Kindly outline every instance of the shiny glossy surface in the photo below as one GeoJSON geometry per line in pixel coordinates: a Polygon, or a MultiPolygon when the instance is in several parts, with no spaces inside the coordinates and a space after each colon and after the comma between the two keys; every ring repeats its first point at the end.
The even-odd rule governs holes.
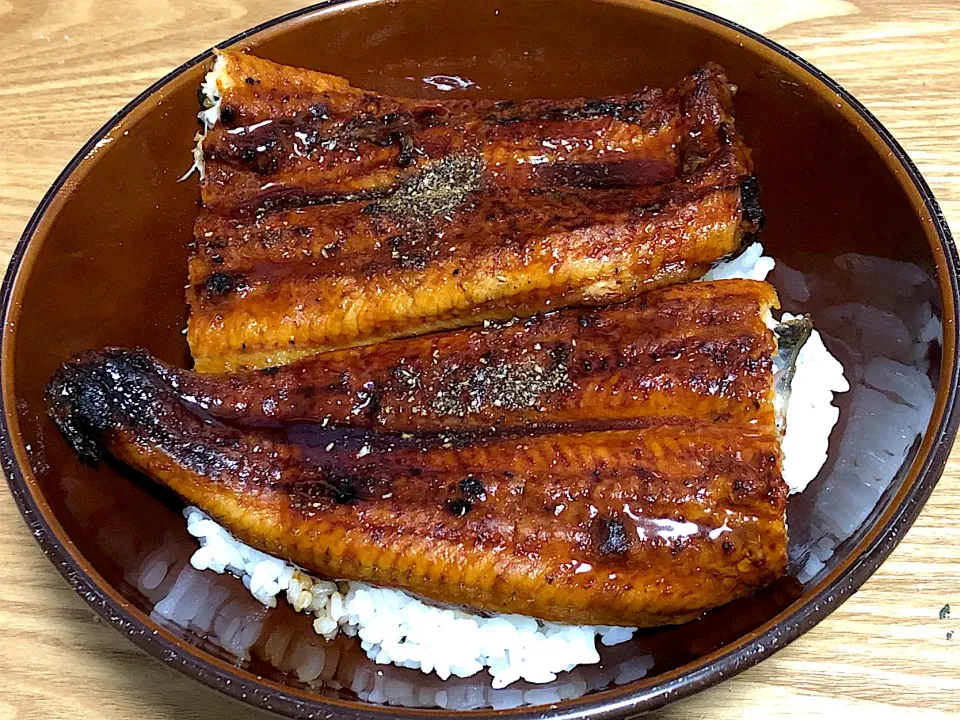
{"type": "MultiPolygon", "coordinates": [[[[396,98],[350,86],[347,79],[273,63],[255,56],[229,52],[222,55],[220,122],[202,139],[206,175],[201,190],[204,205],[238,213],[315,204],[389,188],[443,159],[468,156],[477,160],[464,184],[494,187],[617,186],[620,171],[628,172],[630,186],[672,180],[708,159],[724,146],[719,128],[730,123],[732,95],[721,68],[709,64],[670,89],[639,88],[627,95],[577,100],[508,100],[436,97],[428,99],[396,98]]],[[[412,208],[397,207],[404,214],[412,208]]]]}
{"type": "Polygon", "coordinates": [[[141,353],[118,350],[86,353],[61,367],[47,388],[51,415],[76,450],[94,463],[101,450],[127,463],[217,519],[242,541],[317,575],[403,589],[435,601],[574,624],[648,626],[681,623],[777,580],[787,567],[786,486],[781,471],[771,363],[777,344],[764,320],[777,298],[767,283],[730,280],[686,284],[648,293],[626,305],[596,311],[571,309],[549,317],[374,346],[387,362],[387,384],[399,377],[405,391],[395,400],[364,358],[367,348],[317,356],[285,369],[217,379],[175,372],[141,353]],[[361,389],[360,408],[350,403],[347,417],[296,407],[296,397],[321,400],[353,382],[361,389]],[[469,416],[453,377],[466,372],[468,389],[478,390],[470,407],[487,418],[443,428],[444,420],[469,416]],[[323,363],[340,369],[334,385],[286,380],[323,363]],[[385,431],[382,421],[414,405],[400,433],[385,431]],[[477,334],[498,351],[460,352],[477,334]],[[289,386],[256,399],[257,386],[278,380],[289,386]],[[543,326],[560,326],[562,341],[548,341],[543,326]],[[565,404],[579,392],[589,398],[585,408],[565,404]],[[408,349],[427,342],[434,347],[418,357],[408,349]],[[525,410],[528,423],[502,421],[525,410]],[[434,382],[424,382],[424,365],[438,374],[434,382]],[[204,384],[219,395],[195,391],[204,384]]]}
{"type": "Polygon", "coordinates": [[[778,301],[770,285],[748,281],[686,284],[651,293],[635,301],[597,309],[569,309],[544,315],[326,353],[265,371],[225,375],[186,372],[164,367],[161,372],[183,400],[198,404],[214,418],[258,425],[312,420],[324,427],[346,427],[388,433],[472,433],[541,431],[558,428],[607,429],[619,423],[702,422],[748,426],[773,425],[771,356],[776,350],[773,334],[764,323],[764,316],[778,301]]]}
{"type": "Polygon", "coordinates": [[[197,223],[187,299],[191,309],[187,337],[197,370],[208,372],[276,366],[313,353],[582,304],[597,305],[629,299],[641,291],[701,276],[715,261],[734,252],[763,225],[748,153],[734,126],[731,89],[720,66],[707,63],[666,90],[648,89],[628,95],[578,100],[416,100],[383,96],[351,87],[342,79],[230,52],[220,58],[221,120],[202,140],[205,174],[201,187],[204,209],[197,223]]]}
{"type": "MultiPolygon", "coordinates": [[[[810,311],[846,367],[854,389],[841,399],[841,427],[832,440],[830,464],[811,488],[788,503],[792,568],[803,582],[792,580],[715,611],[697,623],[646,633],[605,653],[602,666],[579,669],[548,686],[517,686],[492,692],[484,676],[445,683],[412,670],[372,665],[353,647],[323,649],[278,628],[293,620],[283,608],[264,614],[236,581],[183,569],[193,546],[175,502],[114,468],[91,469],[79,463],[43,414],[42,388],[58,364],[79,351],[108,345],[143,346],[170,362],[186,366],[184,286],[198,189],[176,181],[189,164],[201,67],[188,68],[109,129],[114,141],[94,151],[94,137],[30,227],[12,265],[17,278],[6,286],[3,395],[11,485],[36,535],[73,584],[108,620],[157,657],[242,700],[295,716],[422,716],[425,708],[483,708],[558,703],[557,716],[617,716],[662,704],[735,673],[797,636],[848,596],[884,559],[930,492],[955,431],[955,256],[928,190],[893,141],[839,89],[751,35],[657,3],[541,2],[456,3],[428,1],[391,6],[372,3],[329,7],[240,43],[276,61],[313,67],[347,77],[353,84],[393,95],[437,95],[438,89],[420,78],[456,75],[476,84],[455,92],[502,98],[594,96],[632,92],[642,85],[664,86],[708,59],[720,62],[737,86],[737,126],[750,143],[769,221],[763,236],[768,251],[784,262],[773,277],[788,310],[810,311]],[[180,594],[192,588],[208,612],[170,612],[177,580],[180,594]]],[[[539,717],[543,708],[519,709],[512,716],[539,717]]]]}

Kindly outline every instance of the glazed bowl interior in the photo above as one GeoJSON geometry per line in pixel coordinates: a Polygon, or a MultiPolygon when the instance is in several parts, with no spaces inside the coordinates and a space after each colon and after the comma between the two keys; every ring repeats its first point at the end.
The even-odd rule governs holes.
{"type": "Polygon", "coordinates": [[[186,264],[199,197],[196,178],[177,182],[190,163],[200,81],[210,58],[189,65],[143,96],[90,143],[53,190],[26,232],[6,287],[2,366],[6,454],[15,495],[45,548],[90,602],[149,651],[228,693],[302,718],[322,710],[360,717],[387,705],[421,716],[426,709],[534,711],[529,706],[560,703],[560,713],[614,715],[655,706],[728,676],[809,628],[862,582],[882,561],[934,485],[955,427],[951,416],[955,383],[954,256],[925,186],[883,131],[821,77],[756,37],[680,8],[652,2],[619,3],[596,0],[422,0],[336,4],[314,9],[235,41],[268,58],[346,76],[354,85],[392,94],[426,97],[439,94],[437,75],[469,80],[461,96],[503,98],[597,96],[632,91],[643,85],[667,86],[708,59],[722,63],[736,86],[737,125],[752,151],[768,221],[761,240],[779,264],[772,278],[787,311],[811,313],[828,346],[843,362],[853,390],[840,397],[841,421],[832,438],[828,463],[812,486],[789,503],[791,578],[687,625],[642,632],[626,644],[604,649],[602,665],[579,668],[542,687],[520,683],[494,692],[486,674],[444,682],[415,670],[373,665],[349,638],[326,644],[312,632],[308,619],[283,608],[264,611],[234,578],[192,572],[186,563],[193,548],[177,501],[115,464],[81,465],[44,415],[43,388],[56,366],[80,350],[139,345],[171,363],[190,365],[184,336],[186,264]],[[169,611],[176,594],[191,593],[197,609],[169,611]]]}

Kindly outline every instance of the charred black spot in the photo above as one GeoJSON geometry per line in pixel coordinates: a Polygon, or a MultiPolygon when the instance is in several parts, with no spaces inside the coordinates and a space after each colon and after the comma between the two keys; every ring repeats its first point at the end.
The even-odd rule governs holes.
{"type": "Polygon", "coordinates": [[[728,127],[726,123],[721,123],[718,127],[716,132],[719,140],[721,144],[726,145],[730,145],[731,141],[728,127]]]}
{"type": "Polygon", "coordinates": [[[260,372],[264,375],[276,375],[280,370],[279,366],[274,366],[265,368],[260,372]]]}
{"type": "Polygon", "coordinates": [[[627,553],[629,546],[626,530],[623,524],[618,519],[600,517],[595,521],[596,541],[600,555],[619,555],[627,553]]]}
{"type": "Polygon", "coordinates": [[[241,158],[244,163],[249,166],[251,170],[261,175],[265,175],[272,174],[278,171],[280,166],[280,161],[277,155],[270,152],[276,148],[278,141],[274,140],[268,140],[253,148],[246,148],[241,154],[241,158]]]}
{"type": "Polygon", "coordinates": [[[204,247],[211,249],[221,249],[226,247],[230,244],[223,239],[219,237],[215,237],[210,240],[204,243],[204,247]]]}
{"type": "Polygon", "coordinates": [[[741,201],[744,219],[748,222],[754,224],[759,231],[765,225],[766,217],[759,203],[760,197],[760,189],[758,180],[753,175],[743,180],[740,187],[741,193],[741,201]]]}
{"type": "Polygon", "coordinates": [[[448,502],[447,504],[447,508],[455,517],[464,517],[472,508],[472,503],[468,500],[458,498],[448,502]]]}
{"type": "Polygon", "coordinates": [[[231,125],[236,119],[237,115],[237,111],[235,107],[231,105],[221,105],[220,112],[220,120],[225,125],[231,125]]]}
{"type": "Polygon", "coordinates": [[[468,476],[460,481],[458,486],[461,493],[468,497],[480,497],[485,495],[485,486],[481,480],[473,476],[468,476]]]}
{"type": "Polygon", "coordinates": [[[578,120],[601,117],[610,117],[623,122],[638,124],[642,123],[649,106],[647,102],[640,97],[626,102],[618,102],[607,99],[596,99],[588,100],[580,105],[548,108],[542,114],[542,119],[550,121],[555,120],[578,120]]]}
{"type": "Polygon", "coordinates": [[[260,83],[260,81],[255,79],[251,77],[247,77],[246,79],[245,77],[245,83],[249,85],[261,84],[260,83]]]}
{"type": "Polygon", "coordinates": [[[329,119],[329,109],[327,105],[323,103],[313,103],[308,109],[308,115],[310,119],[316,121],[329,119]]]}
{"type": "Polygon", "coordinates": [[[345,505],[349,505],[356,504],[358,497],[357,488],[346,478],[343,479],[331,480],[330,494],[335,503],[345,505]]]}
{"type": "Polygon", "coordinates": [[[396,140],[399,146],[399,151],[396,162],[397,166],[401,168],[406,168],[414,163],[417,155],[417,147],[411,135],[407,133],[396,133],[396,140]]]}
{"type": "Polygon", "coordinates": [[[357,476],[331,474],[325,477],[317,474],[308,474],[299,478],[288,486],[293,506],[303,509],[315,509],[323,506],[329,501],[342,505],[353,505],[369,494],[373,483],[370,479],[357,476]]]}
{"type": "Polygon", "coordinates": [[[204,283],[205,288],[209,294],[219,296],[224,296],[236,289],[238,278],[232,274],[224,272],[216,272],[209,276],[204,283]]]}
{"type": "Polygon", "coordinates": [[[585,114],[600,115],[613,115],[619,112],[621,107],[619,104],[605,100],[596,99],[594,100],[589,100],[584,104],[583,111],[585,114]]]}
{"type": "Polygon", "coordinates": [[[98,384],[79,383],[75,385],[73,383],[56,388],[54,383],[48,391],[55,398],[57,394],[66,393],[73,397],[73,406],[68,417],[53,417],[66,438],[81,458],[88,463],[95,463],[101,452],[101,433],[110,426],[110,409],[105,390],[98,384]]]}
{"type": "Polygon", "coordinates": [[[429,259],[425,253],[412,253],[398,257],[396,264],[400,267],[406,269],[422,269],[427,266],[429,259]]]}
{"type": "Polygon", "coordinates": [[[215,264],[222,264],[224,263],[224,259],[222,256],[218,255],[212,255],[211,257],[211,261],[215,264]]]}
{"type": "Polygon", "coordinates": [[[388,132],[376,134],[367,134],[364,139],[380,147],[388,147],[400,141],[401,133],[395,129],[388,132]]]}
{"type": "Polygon", "coordinates": [[[572,348],[564,342],[559,342],[551,349],[550,354],[555,364],[559,366],[565,365],[571,356],[572,348]]]}
{"type": "Polygon", "coordinates": [[[581,314],[578,318],[578,323],[580,327],[587,328],[593,324],[593,320],[592,316],[588,315],[581,314]]]}
{"type": "Polygon", "coordinates": [[[325,486],[326,493],[335,503],[343,505],[353,505],[363,498],[365,490],[368,494],[372,483],[370,479],[357,476],[331,474],[327,479],[325,486]]]}
{"type": "MultiPolygon", "coordinates": [[[[48,414],[83,461],[94,464],[100,456],[105,432],[114,427],[135,427],[148,441],[163,445],[173,455],[183,454],[189,449],[181,445],[172,446],[160,423],[164,401],[179,404],[164,381],[164,368],[153,360],[145,351],[108,349],[99,353],[85,353],[61,366],[54,375],[46,390],[48,414]]],[[[215,456],[217,450],[209,449],[215,456]]]]}
{"type": "Polygon", "coordinates": [[[407,167],[413,163],[418,152],[418,148],[413,133],[413,118],[407,114],[393,112],[377,117],[368,114],[352,118],[344,127],[344,134],[356,141],[365,141],[380,147],[398,146],[399,150],[396,163],[400,167],[407,167]]]}

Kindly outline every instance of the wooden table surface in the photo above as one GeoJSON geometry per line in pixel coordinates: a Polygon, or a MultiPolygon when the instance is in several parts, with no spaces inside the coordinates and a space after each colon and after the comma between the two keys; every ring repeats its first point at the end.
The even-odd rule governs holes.
{"type": "MultiPolygon", "coordinates": [[[[756,667],[714,689],[678,703],[656,714],[661,719],[892,717],[899,718],[960,718],[960,451],[955,451],[945,474],[916,524],[881,569],[841,608],[808,634],[756,667]],[[956,607],[953,619],[939,619],[938,612],[949,601],[956,607]]],[[[0,261],[4,266],[30,214],[63,166],[98,127],[147,85],[195,54],[244,29],[303,5],[295,0],[0,0],[0,261]]],[[[153,660],[98,619],[44,557],[24,525],[8,493],[0,495],[0,718],[88,718],[97,720],[175,718],[266,720],[268,716],[230,701],[153,660]]],[[[765,33],[820,67],[864,102],[899,139],[929,181],[954,229],[960,227],[960,0],[698,0],[693,3],[765,33]]]]}

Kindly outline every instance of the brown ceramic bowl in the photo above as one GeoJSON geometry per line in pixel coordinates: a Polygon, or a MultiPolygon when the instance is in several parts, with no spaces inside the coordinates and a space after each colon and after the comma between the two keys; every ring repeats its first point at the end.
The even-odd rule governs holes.
{"type": "Polygon", "coordinates": [[[186,262],[198,197],[196,181],[176,182],[188,165],[197,112],[196,90],[211,58],[209,52],[184,65],[136,98],[87,143],[46,195],[22,237],[3,287],[2,450],[10,487],[37,540],[72,585],[107,620],[148,652],[223,693],[292,717],[414,717],[473,708],[478,716],[538,717],[547,703],[552,717],[620,718],[698,691],[749,667],[806,631],[846,599],[883,561],[910,525],[938,480],[957,427],[957,256],[933,196],[901,148],[865,109],[823,74],[771,42],[722,20],[668,2],[581,0],[413,0],[406,2],[332,2],[274,21],[223,44],[250,48],[271,59],[341,74],[360,86],[408,96],[436,94],[424,77],[456,74],[476,84],[458,92],[499,98],[594,96],[668,84],[707,59],[721,62],[737,85],[737,124],[753,150],[769,221],[762,240],[780,262],[774,278],[787,310],[809,312],[844,365],[854,389],[841,398],[841,422],[834,434],[828,463],[812,487],[789,503],[791,579],[685,626],[649,631],[604,652],[602,665],[578,669],[545,686],[521,685],[492,692],[486,674],[445,683],[417,671],[373,666],[350,640],[324,646],[302,617],[281,609],[265,613],[234,579],[184,569],[193,547],[176,502],[114,464],[80,465],[43,413],[42,388],[56,366],[76,352],[108,345],[143,346],[169,362],[188,363],[184,339],[186,262]]]}

